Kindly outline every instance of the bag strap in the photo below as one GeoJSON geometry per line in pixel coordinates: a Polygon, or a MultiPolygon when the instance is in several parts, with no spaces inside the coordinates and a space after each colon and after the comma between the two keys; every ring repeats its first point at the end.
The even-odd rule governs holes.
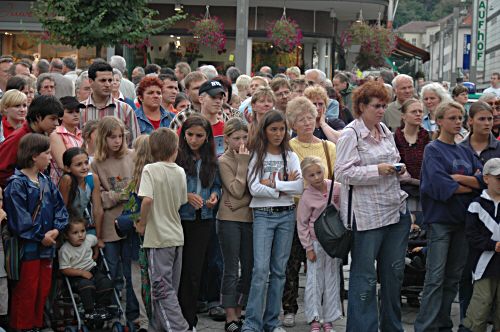
{"type": "Polygon", "coordinates": [[[331,166],[331,162],[330,155],[328,149],[327,141],[326,140],[322,140],[323,147],[325,155],[327,160],[328,174],[328,179],[334,180],[333,179],[333,174],[331,166]]]}
{"type": "Polygon", "coordinates": [[[351,230],[352,228],[351,216],[352,210],[352,198],[353,186],[351,185],[349,186],[348,203],[348,216],[347,229],[351,230]]]}
{"type": "Polygon", "coordinates": [[[330,187],[327,206],[331,205],[332,204],[331,202],[334,186],[334,182],[332,179],[331,183],[331,187],[330,187]]]}
{"type": "Polygon", "coordinates": [[[284,169],[283,178],[284,181],[288,181],[287,164],[287,153],[286,151],[282,151],[282,157],[284,165],[284,169]]]}
{"type": "MultiPolygon", "coordinates": [[[[352,214],[352,202],[353,186],[351,185],[349,186],[348,201],[348,218],[347,229],[351,230],[352,228],[352,220],[351,222],[352,214]]],[[[352,129],[355,133],[357,141],[358,143],[359,141],[359,137],[357,132],[354,128],[350,127],[346,127],[345,129],[352,129]]],[[[382,126],[382,130],[385,132],[384,128],[382,126]]]]}
{"type": "Polygon", "coordinates": [[[32,223],[34,223],[37,217],[40,210],[42,201],[43,199],[43,194],[44,188],[41,180],[40,182],[40,189],[39,187],[40,193],[39,198],[36,205],[34,210],[32,214],[32,223]]]}

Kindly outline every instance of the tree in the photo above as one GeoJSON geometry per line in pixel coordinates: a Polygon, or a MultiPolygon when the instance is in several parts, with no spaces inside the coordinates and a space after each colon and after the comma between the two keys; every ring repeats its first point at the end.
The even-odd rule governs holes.
{"type": "Polygon", "coordinates": [[[156,19],[159,12],[147,7],[147,0],[67,0],[63,1],[57,0],[37,0],[33,7],[33,11],[40,21],[47,32],[47,41],[69,45],[79,48],[85,46],[91,47],[95,45],[97,57],[102,47],[124,43],[131,44],[138,44],[144,42],[149,36],[163,31],[181,19],[185,18],[186,14],[177,14],[166,19],[156,19]]]}
{"type": "Polygon", "coordinates": [[[416,0],[400,0],[394,21],[394,28],[397,28],[403,25],[412,21],[416,21],[425,20],[426,15],[428,14],[422,1],[416,0]]]}

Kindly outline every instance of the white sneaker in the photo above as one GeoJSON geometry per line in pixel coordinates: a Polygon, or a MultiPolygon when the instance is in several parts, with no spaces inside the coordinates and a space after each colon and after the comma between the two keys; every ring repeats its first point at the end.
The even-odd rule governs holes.
{"type": "Polygon", "coordinates": [[[286,330],[281,327],[277,327],[273,329],[273,332],[286,332],[286,330]]]}
{"type": "MultiPolygon", "coordinates": [[[[283,326],[287,327],[291,327],[295,326],[295,314],[291,313],[289,313],[284,315],[283,324],[283,326]]],[[[283,332],[281,331],[276,331],[279,332],[283,332]]]]}

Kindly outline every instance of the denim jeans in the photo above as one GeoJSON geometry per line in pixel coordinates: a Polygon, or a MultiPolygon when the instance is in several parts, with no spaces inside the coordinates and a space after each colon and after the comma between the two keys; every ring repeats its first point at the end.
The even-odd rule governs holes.
{"type": "Polygon", "coordinates": [[[366,231],[357,231],[354,222],[354,236],[351,254],[352,262],[350,268],[348,301],[347,332],[371,332],[380,330],[385,332],[402,331],[400,297],[402,283],[404,275],[405,257],[411,221],[410,213],[402,214],[398,223],[366,231]],[[376,290],[377,282],[377,271],[380,282],[380,314],[378,310],[376,290]],[[375,261],[377,261],[377,269],[375,269],[375,261]]]}
{"type": "Polygon", "coordinates": [[[104,254],[108,264],[112,281],[113,279],[116,288],[120,283],[124,276],[126,283],[126,315],[128,320],[133,321],[139,317],[139,304],[134,292],[133,287],[131,273],[131,247],[127,242],[128,238],[117,241],[105,243],[104,254]],[[120,266],[121,264],[121,270],[120,272],[120,266]],[[122,271],[123,275],[120,274],[122,271]]]}
{"type": "Polygon", "coordinates": [[[285,271],[291,248],[295,224],[295,211],[291,210],[279,212],[267,212],[254,209],[253,238],[254,265],[248,302],[247,302],[245,322],[242,331],[268,332],[281,325],[278,318],[281,310],[281,301],[285,280],[285,271]],[[266,296],[266,285],[269,279],[269,283],[266,296]]]}
{"type": "Polygon", "coordinates": [[[428,252],[427,250],[426,274],[420,310],[416,318],[414,327],[416,332],[443,331],[452,331],[453,323],[450,317],[452,303],[457,294],[458,286],[468,253],[468,245],[465,236],[464,225],[454,224],[440,224],[435,223],[428,225],[427,240],[428,252]]]}

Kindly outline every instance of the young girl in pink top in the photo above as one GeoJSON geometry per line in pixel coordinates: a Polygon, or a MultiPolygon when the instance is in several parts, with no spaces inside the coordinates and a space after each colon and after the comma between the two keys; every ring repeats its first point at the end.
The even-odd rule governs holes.
{"type": "MultiPolygon", "coordinates": [[[[311,324],[310,332],[319,332],[321,328],[320,321],[323,321],[323,331],[328,332],[333,331],[332,322],[340,318],[341,314],[340,289],[340,277],[341,259],[331,258],[323,249],[317,240],[314,230],[314,223],[324,210],[327,204],[330,189],[333,184],[331,180],[325,178],[325,170],[321,159],[317,157],[305,157],[301,163],[301,167],[304,180],[308,183],[299,202],[297,213],[297,225],[298,235],[302,245],[305,249],[308,261],[307,275],[304,300],[307,322],[311,324]]],[[[339,184],[335,184],[331,202],[338,208],[339,184]]]]}

